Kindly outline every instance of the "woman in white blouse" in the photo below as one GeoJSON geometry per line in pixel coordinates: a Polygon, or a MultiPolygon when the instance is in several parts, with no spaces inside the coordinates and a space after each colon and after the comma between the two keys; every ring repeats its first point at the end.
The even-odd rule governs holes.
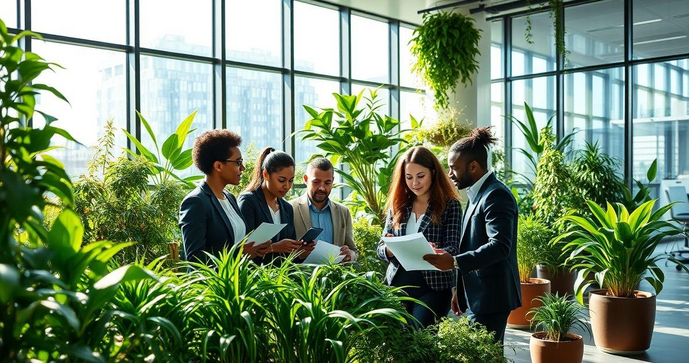
{"type": "MultiPolygon", "coordinates": [[[[240,148],[241,137],[230,130],[210,130],[196,138],[192,153],[193,162],[198,169],[206,175],[204,181],[184,198],[180,208],[180,226],[183,238],[183,244],[186,260],[208,262],[208,254],[216,255],[222,250],[242,241],[248,231],[245,221],[234,196],[225,190],[226,185],[239,185],[242,173],[245,169],[240,148]]],[[[268,244],[257,246],[251,243],[244,246],[243,252],[253,258],[261,257],[270,250],[268,244]]]]}

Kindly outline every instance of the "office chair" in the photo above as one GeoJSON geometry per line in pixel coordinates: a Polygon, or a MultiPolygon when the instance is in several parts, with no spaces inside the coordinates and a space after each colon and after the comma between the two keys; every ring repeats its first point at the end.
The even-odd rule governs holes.
{"type": "MultiPolygon", "coordinates": [[[[678,260],[685,264],[689,262],[689,258],[681,256],[684,254],[689,254],[689,237],[687,237],[687,230],[689,226],[689,198],[687,195],[687,190],[682,186],[671,186],[666,189],[666,194],[670,202],[677,202],[677,204],[673,205],[671,209],[671,217],[678,222],[682,223],[685,234],[684,235],[684,244],[683,248],[674,249],[669,253],[674,257],[679,256],[678,260]]],[[[682,269],[678,264],[675,269],[680,270],[682,269]]]]}

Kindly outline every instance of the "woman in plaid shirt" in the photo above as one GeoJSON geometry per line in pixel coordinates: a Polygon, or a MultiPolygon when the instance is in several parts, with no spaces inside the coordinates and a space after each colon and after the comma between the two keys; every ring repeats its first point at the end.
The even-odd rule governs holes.
{"type": "MultiPolygon", "coordinates": [[[[429,149],[420,146],[409,149],[398,161],[394,173],[386,209],[388,213],[383,234],[389,236],[400,236],[417,233],[422,233],[435,248],[453,254],[458,253],[461,227],[462,210],[457,192],[444,172],[438,159],[429,149]]],[[[416,303],[407,303],[406,309],[425,327],[448,314],[452,297],[452,290],[456,280],[454,271],[405,271],[381,239],[378,245],[377,254],[382,260],[390,262],[386,274],[386,282],[392,286],[411,286],[403,290],[410,296],[426,304],[430,309],[416,303]]]]}

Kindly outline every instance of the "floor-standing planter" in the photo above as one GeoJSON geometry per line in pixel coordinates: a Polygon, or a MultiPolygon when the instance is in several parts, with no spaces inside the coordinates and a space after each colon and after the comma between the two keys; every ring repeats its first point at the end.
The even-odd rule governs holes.
{"type": "Polygon", "coordinates": [[[530,322],[526,315],[528,311],[535,307],[541,306],[541,303],[532,299],[543,296],[550,291],[550,281],[543,279],[531,278],[529,283],[521,283],[522,306],[512,311],[508,318],[508,328],[527,329],[530,327],[530,322]]]}
{"type": "Polygon", "coordinates": [[[592,331],[596,346],[603,352],[624,355],[635,355],[644,353],[650,346],[655,322],[656,304],[656,296],[650,293],[641,291],[635,291],[636,296],[631,298],[606,296],[606,290],[593,290],[589,296],[589,305],[592,331]]]}
{"type": "Polygon", "coordinates": [[[537,274],[536,278],[549,280],[551,283],[551,291],[553,294],[558,293],[559,296],[563,296],[567,293],[570,297],[574,295],[574,290],[575,274],[569,270],[563,269],[554,269],[542,265],[538,265],[536,270],[537,274]]]}
{"type": "Polygon", "coordinates": [[[538,332],[531,335],[529,346],[530,354],[532,363],[549,363],[553,362],[562,363],[581,363],[583,359],[584,347],[582,336],[570,333],[566,335],[568,339],[559,342],[545,339],[545,332],[538,332]]]}

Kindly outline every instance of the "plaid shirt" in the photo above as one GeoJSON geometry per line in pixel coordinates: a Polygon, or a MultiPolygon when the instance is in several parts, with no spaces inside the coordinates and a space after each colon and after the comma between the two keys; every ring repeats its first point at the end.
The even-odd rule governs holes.
{"type": "MultiPolygon", "coordinates": [[[[418,231],[424,235],[429,242],[435,242],[438,249],[443,249],[455,257],[459,252],[459,244],[461,236],[462,209],[458,200],[449,199],[445,210],[442,215],[440,224],[436,225],[431,223],[430,209],[429,208],[423,216],[418,231]]],[[[449,289],[455,286],[456,278],[455,270],[444,271],[424,270],[422,273],[428,284],[433,290],[444,290],[449,289]]],[[[406,235],[406,230],[407,222],[412,212],[412,206],[408,205],[405,210],[402,221],[398,228],[393,228],[393,223],[392,214],[388,213],[384,230],[383,235],[390,234],[397,236],[401,236],[406,235]]],[[[390,285],[399,267],[399,263],[395,257],[388,258],[385,252],[386,247],[382,240],[378,243],[377,253],[380,259],[390,262],[386,274],[386,281],[390,285]]]]}

